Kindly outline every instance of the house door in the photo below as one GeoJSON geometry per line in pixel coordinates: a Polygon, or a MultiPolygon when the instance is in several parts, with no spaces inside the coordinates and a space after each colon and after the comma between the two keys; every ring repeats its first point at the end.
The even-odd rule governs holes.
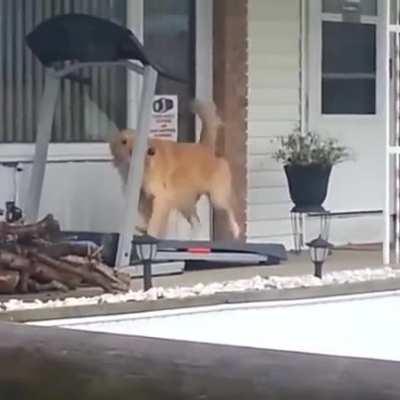
{"type": "MultiPolygon", "coordinates": [[[[383,2],[375,0],[363,0],[359,2],[360,12],[358,16],[346,14],[350,9],[350,2],[333,0],[315,0],[309,2],[309,52],[308,106],[309,128],[323,135],[337,138],[352,151],[353,159],[333,168],[327,200],[325,204],[328,209],[341,211],[382,209],[384,204],[385,124],[383,107],[384,103],[384,62],[381,49],[384,38],[384,31],[381,6],[383,2]]],[[[370,217],[362,221],[343,221],[333,228],[332,234],[337,242],[364,242],[381,240],[382,236],[380,217],[370,217]]]]}

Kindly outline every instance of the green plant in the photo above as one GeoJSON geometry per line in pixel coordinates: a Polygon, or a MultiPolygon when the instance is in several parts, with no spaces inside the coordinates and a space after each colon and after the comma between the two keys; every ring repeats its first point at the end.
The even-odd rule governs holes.
{"type": "Polygon", "coordinates": [[[274,139],[278,141],[279,145],[277,150],[273,152],[272,157],[273,159],[286,165],[302,165],[317,164],[327,166],[331,166],[347,160],[350,156],[348,148],[339,144],[337,139],[331,138],[322,138],[317,132],[308,132],[303,135],[297,127],[291,134],[284,136],[279,136],[274,139]]]}

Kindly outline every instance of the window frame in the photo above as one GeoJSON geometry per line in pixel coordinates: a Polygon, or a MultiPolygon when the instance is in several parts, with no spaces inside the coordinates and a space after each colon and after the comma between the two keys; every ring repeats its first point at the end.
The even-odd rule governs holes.
{"type": "MultiPolygon", "coordinates": [[[[212,9],[210,0],[196,0],[196,18],[195,23],[196,27],[195,44],[195,90],[196,96],[208,95],[212,93],[212,71],[209,70],[212,65],[210,50],[212,47],[212,35],[198,35],[199,20],[208,27],[212,26],[212,9]]],[[[71,143],[49,143],[48,162],[95,161],[99,161],[110,162],[112,159],[107,142],[75,142],[71,143]]],[[[33,161],[35,143],[0,143],[0,163],[15,162],[29,162],[33,161]]],[[[141,84],[140,79],[137,75],[129,73],[127,85],[128,89],[127,98],[125,103],[127,108],[127,123],[128,127],[136,126],[137,114],[141,84]]],[[[127,17],[128,25],[136,34],[141,41],[143,34],[143,0],[129,0],[127,3],[127,17]]],[[[196,137],[198,137],[199,131],[199,122],[196,117],[195,125],[196,137]]]]}
{"type": "Polygon", "coordinates": [[[377,0],[377,16],[361,16],[360,23],[365,24],[374,24],[376,27],[376,73],[375,114],[326,114],[322,113],[322,22],[343,22],[342,14],[322,13],[322,0],[310,2],[309,15],[309,29],[308,33],[309,53],[308,61],[309,63],[309,76],[314,78],[309,81],[308,109],[310,113],[310,120],[316,118],[329,121],[356,120],[366,121],[371,120],[376,121],[384,118],[384,100],[385,96],[384,89],[384,62],[383,45],[385,36],[383,14],[383,6],[381,2],[377,0]]]}

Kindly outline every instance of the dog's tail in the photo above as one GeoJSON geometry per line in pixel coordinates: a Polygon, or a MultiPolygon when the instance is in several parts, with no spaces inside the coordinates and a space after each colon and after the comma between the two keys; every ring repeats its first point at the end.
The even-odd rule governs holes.
{"type": "Polygon", "coordinates": [[[201,121],[202,125],[200,136],[199,143],[207,146],[215,150],[217,136],[219,127],[222,125],[222,121],[218,115],[216,106],[213,101],[206,102],[195,99],[192,103],[192,109],[194,113],[198,115],[201,121]]]}

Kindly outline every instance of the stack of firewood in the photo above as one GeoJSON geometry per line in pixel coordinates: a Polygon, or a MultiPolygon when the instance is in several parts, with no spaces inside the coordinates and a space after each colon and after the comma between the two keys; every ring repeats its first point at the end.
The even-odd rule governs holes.
{"type": "Polygon", "coordinates": [[[52,215],[48,215],[42,220],[34,224],[28,224],[0,222],[0,293],[26,293],[53,290],[69,291],[84,286],[91,286],[100,287],[107,292],[114,292],[127,291],[129,287],[129,278],[123,274],[117,272],[102,262],[102,249],[95,244],[70,241],[63,239],[59,224],[52,215]]]}

